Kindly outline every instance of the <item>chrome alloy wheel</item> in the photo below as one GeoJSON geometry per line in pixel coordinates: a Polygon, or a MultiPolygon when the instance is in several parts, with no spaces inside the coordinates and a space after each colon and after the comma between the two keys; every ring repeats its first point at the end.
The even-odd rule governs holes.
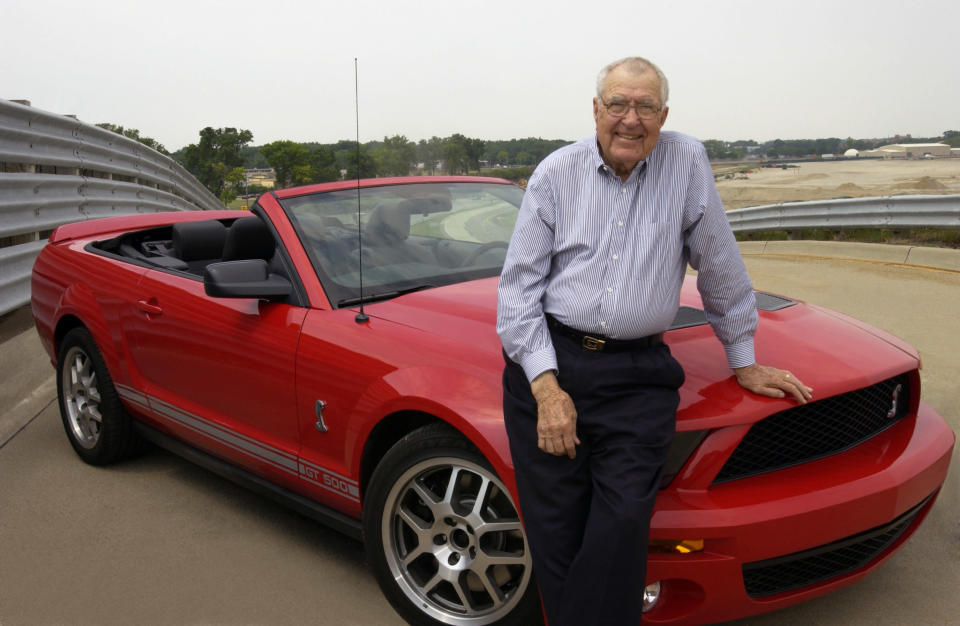
{"type": "Polygon", "coordinates": [[[441,457],[424,460],[409,468],[394,484],[387,498],[381,525],[382,540],[391,574],[410,601],[435,620],[450,625],[476,625],[493,623],[510,613],[521,599],[530,581],[532,565],[519,516],[504,486],[491,471],[470,461],[454,457],[441,457]]]}
{"type": "Polygon", "coordinates": [[[67,421],[77,444],[86,449],[93,449],[99,439],[103,421],[100,409],[101,397],[93,362],[89,355],[78,346],[74,346],[67,352],[62,370],[62,388],[64,407],[67,414],[67,421]]]}

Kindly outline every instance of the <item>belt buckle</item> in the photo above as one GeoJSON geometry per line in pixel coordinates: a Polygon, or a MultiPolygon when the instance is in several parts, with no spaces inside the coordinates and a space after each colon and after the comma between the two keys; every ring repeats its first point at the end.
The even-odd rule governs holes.
{"type": "Polygon", "coordinates": [[[594,351],[602,351],[604,348],[605,340],[585,335],[582,340],[582,347],[587,350],[594,351]]]}

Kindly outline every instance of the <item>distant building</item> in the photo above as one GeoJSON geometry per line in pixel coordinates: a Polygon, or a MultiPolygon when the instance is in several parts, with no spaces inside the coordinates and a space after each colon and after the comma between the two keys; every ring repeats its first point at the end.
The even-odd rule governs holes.
{"type": "Polygon", "coordinates": [[[276,183],[276,175],[273,168],[259,168],[255,169],[245,169],[244,174],[247,185],[259,185],[268,188],[273,188],[276,183]]]}
{"type": "Polygon", "coordinates": [[[898,158],[922,158],[928,155],[932,157],[944,157],[951,156],[951,148],[948,144],[938,143],[917,143],[913,144],[890,144],[871,150],[861,151],[860,156],[867,157],[898,158]]]}
{"type": "Polygon", "coordinates": [[[858,150],[854,148],[850,148],[845,151],[843,156],[846,158],[856,158],[861,154],[858,150]]]}

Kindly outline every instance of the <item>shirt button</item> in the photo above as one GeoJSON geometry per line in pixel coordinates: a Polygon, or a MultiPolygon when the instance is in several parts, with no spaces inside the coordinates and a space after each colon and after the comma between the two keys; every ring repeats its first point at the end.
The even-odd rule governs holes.
{"type": "Polygon", "coordinates": [[[612,259],[615,260],[619,259],[618,258],[618,255],[614,254],[613,256],[612,254],[612,259]]]}
{"type": "Polygon", "coordinates": [[[608,293],[612,293],[613,292],[613,288],[612,287],[608,287],[607,290],[608,293]]]}
{"type": "Polygon", "coordinates": [[[601,321],[600,324],[601,327],[604,328],[606,327],[606,323],[605,321],[601,321]]]}
{"type": "Polygon", "coordinates": [[[623,222],[622,221],[618,221],[618,226],[623,226],[623,222]]]}
{"type": "Polygon", "coordinates": [[[626,188],[621,188],[621,193],[624,194],[626,193],[626,188]]]}

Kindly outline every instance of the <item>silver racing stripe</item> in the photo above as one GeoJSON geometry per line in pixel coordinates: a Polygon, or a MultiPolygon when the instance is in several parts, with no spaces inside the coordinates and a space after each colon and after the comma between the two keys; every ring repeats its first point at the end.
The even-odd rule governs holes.
{"type": "Polygon", "coordinates": [[[170,420],[209,437],[222,444],[261,460],[289,473],[298,474],[296,457],[270,446],[258,442],[222,426],[217,425],[150,396],[150,405],[157,413],[170,420]]]}
{"type": "Polygon", "coordinates": [[[123,400],[156,416],[172,422],[211,439],[224,446],[249,456],[283,471],[297,476],[302,480],[354,502],[360,503],[358,482],[347,477],[312,463],[299,459],[294,455],[249,437],[184,410],[176,406],[122,384],[115,384],[116,389],[123,400]]]}
{"type": "Polygon", "coordinates": [[[125,401],[143,410],[148,411],[150,410],[146,395],[132,388],[119,384],[114,383],[114,386],[119,396],[125,401]]]}

